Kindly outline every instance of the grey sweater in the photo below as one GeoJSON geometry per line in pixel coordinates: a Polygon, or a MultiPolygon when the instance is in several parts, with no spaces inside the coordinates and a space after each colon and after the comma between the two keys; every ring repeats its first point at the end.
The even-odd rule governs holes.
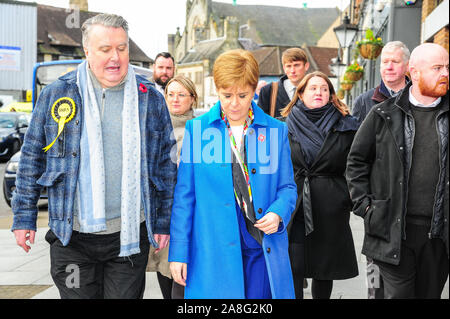
{"type": "MultiPolygon", "coordinates": [[[[102,132],[105,173],[105,213],[107,230],[95,234],[107,234],[120,231],[121,227],[121,190],[122,168],[122,115],[124,95],[125,78],[121,83],[114,87],[106,89],[102,88],[100,84],[89,69],[89,74],[92,81],[96,98],[97,104],[99,108],[102,125],[102,132]]],[[[74,218],[74,230],[79,230],[78,218],[74,218]]],[[[78,215],[78,207],[75,200],[74,211],[74,215],[78,215]]],[[[142,208],[141,210],[141,222],[145,220],[142,208]]]]}

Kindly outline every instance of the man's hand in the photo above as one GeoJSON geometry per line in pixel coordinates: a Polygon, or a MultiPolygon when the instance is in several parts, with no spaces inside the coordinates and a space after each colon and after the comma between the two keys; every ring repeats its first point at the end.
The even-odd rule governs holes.
{"type": "Polygon", "coordinates": [[[169,243],[170,235],[159,234],[155,234],[154,237],[155,240],[158,244],[159,246],[160,247],[155,250],[155,253],[157,253],[166,247],[167,247],[168,243],[169,243]]]}
{"type": "Polygon", "coordinates": [[[170,262],[170,268],[173,280],[177,283],[183,286],[186,286],[187,270],[187,265],[186,263],[174,262],[170,262]]]}
{"type": "Polygon", "coordinates": [[[28,253],[28,251],[32,248],[26,244],[28,240],[30,244],[34,244],[35,236],[35,231],[31,230],[15,230],[13,231],[15,236],[17,245],[21,247],[28,253]]]}
{"type": "Polygon", "coordinates": [[[271,212],[269,212],[255,223],[254,226],[268,235],[275,233],[278,231],[279,224],[281,221],[281,217],[275,213],[271,212]]]}

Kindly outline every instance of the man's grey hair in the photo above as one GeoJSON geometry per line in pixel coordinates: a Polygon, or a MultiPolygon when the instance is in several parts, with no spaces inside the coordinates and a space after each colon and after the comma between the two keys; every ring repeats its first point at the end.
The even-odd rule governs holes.
{"type": "Polygon", "coordinates": [[[410,58],[410,51],[404,43],[400,41],[392,41],[387,43],[386,43],[382,50],[382,54],[385,52],[391,52],[397,49],[399,49],[402,51],[403,55],[403,60],[404,62],[408,62],[410,58]]]}
{"type": "Polygon", "coordinates": [[[128,40],[129,39],[128,34],[128,22],[121,16],[113,14],[99,14],[90,18],[84,22],[81,28],[82,34],[82,43],[83,47],[86,47],[88,43],[90,31],[94,25],[101,25],[107,27],[119,28],[123,28],[127,35],[128,40]]]}

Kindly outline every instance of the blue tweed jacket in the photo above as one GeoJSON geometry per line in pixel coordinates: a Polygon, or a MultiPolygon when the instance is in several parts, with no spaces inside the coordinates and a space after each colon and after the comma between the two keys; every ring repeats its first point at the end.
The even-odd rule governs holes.
{"type": "MultiPolygon", "coordinates": [[[[12,204],[14,219],[12,230],[18,229],[35,230],[38,211],[37,204],[42,186],[48,187],[49,201],[48,205],[49,217],[49,226],[64,245],[68,244],[72,235],[74,194],[76,189],[79,166],[80,139],[83,107],[76,80],[76,70],[65,75],[46,87],[41,93],[33,112],[31,122],[24,139],[16,182],[16,189],[13,195],[12,204]],[[53,146],[45,153],[42,149],[54,140],[58,132],[58,123],[52,119],[51,108],[55,101],[63,97],[69,97],[76,103],[76,116],[64,126],[64,130],[53,146]]],[[[152,234],[169,234],[170,218],[177,170],[176,161],[171,161],[170,152],[176,142],[171,138],[172,126],[169,114],[163,96],[152,87],[151,83],[142,77],[136,76],[138,86],[141,145],[141,192],[150,244],[157,247],[152,234]]],[[[116,160],[112,158],[104,160],[116,160]]]]}

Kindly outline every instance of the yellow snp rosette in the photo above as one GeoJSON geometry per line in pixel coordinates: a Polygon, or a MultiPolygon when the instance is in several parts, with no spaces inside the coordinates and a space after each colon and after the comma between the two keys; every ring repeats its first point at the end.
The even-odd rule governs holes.
{"type": "Polygon", "coordinates": [[[75,116],[76,110],[75,102],[71,98],[67,97],[62,97],[55,102],[52,106],[51,110],[51,114],[54,121],[58,123],[58,133],[55,139],[50,144],[43,148],[46,153],[54,144],[64,129],[65,124],[72,120],[75,116]]]}

